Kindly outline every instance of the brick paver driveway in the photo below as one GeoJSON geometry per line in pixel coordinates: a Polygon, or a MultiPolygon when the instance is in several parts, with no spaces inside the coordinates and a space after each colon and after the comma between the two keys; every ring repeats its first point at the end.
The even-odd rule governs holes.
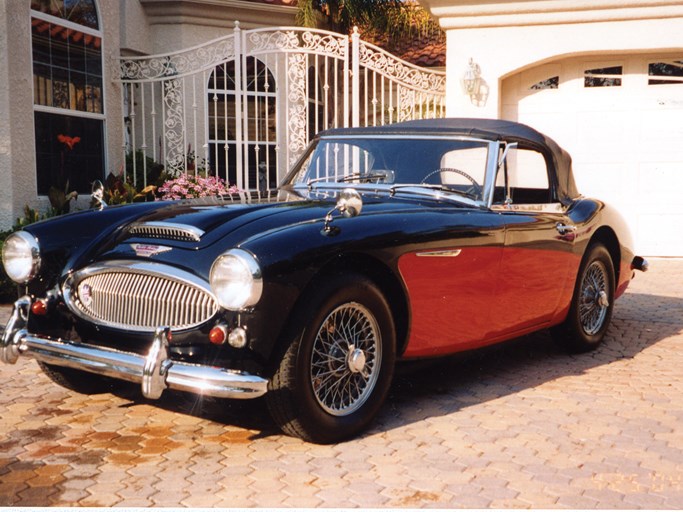
{"type": "Polygon", "coordinates": [[[190,396],[167,392],[160,402],[145,402],[133,388],[113,394],[82,396],[63,390],[44,377],[32,359],[0,367],[0,505],[299,507],[425,507],[642,508],[683,509],[683,260],[654,260],[650,273],[638,276],[628,294],[618,302],[608,340],[597,352],[576,356],[564,355],[545,334],[526,337],[486,352],[456,358],[396,379],[388,402],[372,430],[356,440],[332,446],[316,446],[278,434],[261,402],[194,401],[190,396]]]}

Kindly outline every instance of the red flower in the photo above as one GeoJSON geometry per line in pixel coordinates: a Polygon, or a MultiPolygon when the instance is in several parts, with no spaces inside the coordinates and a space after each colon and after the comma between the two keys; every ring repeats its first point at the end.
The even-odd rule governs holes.
{"type": "Polygon", "coordinates": [[[57,137],[59,142],[60,142],[66,145],[69,149],[69,150],[73,150],[73,148],[76,144],[80,142],[81,138],[77,136],[73,137],[68,136],[63,134],[59,134],[57,137]]]}

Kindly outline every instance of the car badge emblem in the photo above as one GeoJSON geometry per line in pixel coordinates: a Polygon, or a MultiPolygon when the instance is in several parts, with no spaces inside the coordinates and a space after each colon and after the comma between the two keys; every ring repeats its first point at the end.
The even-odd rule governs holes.
{"type": "Polygon", "coordinates": [[[92,289],[90,285],[86,284],[81,284],[78,289],[78,293],[81,303],[85,306],[89,306],[92,302],[92,289]]]}
{"type": "Polygon", "coordinates": [[[171,247],[155,245],[147,244],[131,244],[132,249],[134,250],[137,256],[142,257],[147,257],[147,258],[172,250],[171,247]]]}

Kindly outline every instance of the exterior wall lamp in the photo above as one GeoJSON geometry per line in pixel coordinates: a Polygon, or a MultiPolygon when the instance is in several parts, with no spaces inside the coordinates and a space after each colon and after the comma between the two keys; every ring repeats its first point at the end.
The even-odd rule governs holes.
{"type": "Polygon", "coordinates": [[[462,78],[462,84],[464,92],[469,96],[471,100],[475,100],[479,97],[480,87],[482,82],[480,66],[471,59],[470,57],[468,66],[462,78]]]}

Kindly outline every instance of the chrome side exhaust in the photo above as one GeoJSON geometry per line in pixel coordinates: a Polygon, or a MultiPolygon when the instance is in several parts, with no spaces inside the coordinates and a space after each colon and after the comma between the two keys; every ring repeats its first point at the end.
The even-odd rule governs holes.
{"type": "Polygon", "coordinates": [[[649,268],[649,264],[647,260],[644,258],[639,256],[635,256],[632,261],[631,264],[631,269],[634,270],[638,270],[643,272],[647,272],[649,268]]]}

